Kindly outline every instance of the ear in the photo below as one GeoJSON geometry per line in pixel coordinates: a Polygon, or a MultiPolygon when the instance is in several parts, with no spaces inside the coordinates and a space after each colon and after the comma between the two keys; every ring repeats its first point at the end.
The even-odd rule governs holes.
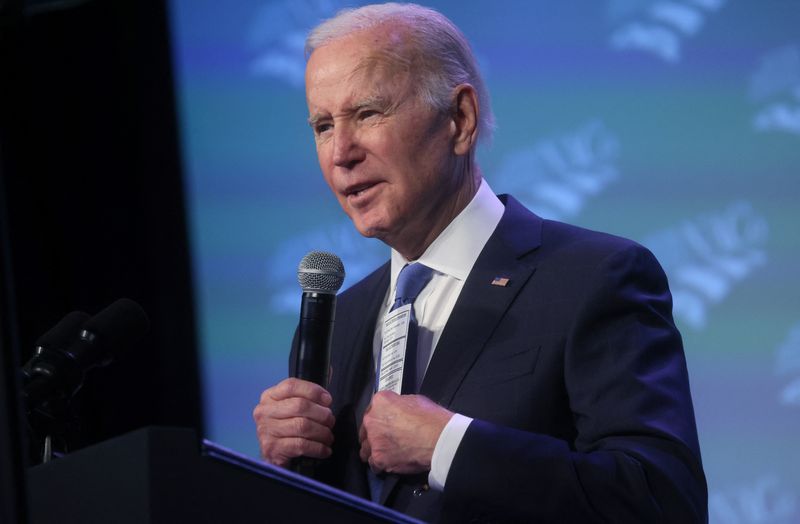
{"type": "Polygon", "coordinates": [[[453,141],[454,153],[457,155],[465,155],[471,152],[477,141],[478,132],[479,104],[477,94],[474,88],[468,84],[459,84],[454,90],[454,109],[452,117],[452,126],[454,134],[453,141]]]}

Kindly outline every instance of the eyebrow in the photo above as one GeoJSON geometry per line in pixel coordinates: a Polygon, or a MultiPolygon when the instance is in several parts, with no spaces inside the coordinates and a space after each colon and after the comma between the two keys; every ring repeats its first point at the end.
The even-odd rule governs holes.
{"type": "Polygon", "coordinates": [[[322,115],[316,114],[312,116],[310,116],[307,120],[308,123],[313,129],[319,121],[324,117],[320,116],[322,115]]]}

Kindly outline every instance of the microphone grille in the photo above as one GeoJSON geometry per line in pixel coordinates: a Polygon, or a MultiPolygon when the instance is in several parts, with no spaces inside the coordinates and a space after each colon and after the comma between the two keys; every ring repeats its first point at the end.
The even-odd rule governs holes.
{"type": "Polygon", "coordinates": [[[340,289],[345,277],[345,271],[341,259],[336,255],[328,252],[318,251],[312,251],[303,257],[298,267],[298,280],[303,292],[314,292],[326,294],[334,294],[340,289]]]}

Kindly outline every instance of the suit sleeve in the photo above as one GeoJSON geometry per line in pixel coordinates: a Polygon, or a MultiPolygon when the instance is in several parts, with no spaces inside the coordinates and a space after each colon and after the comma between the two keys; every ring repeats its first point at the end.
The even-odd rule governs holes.
{"type": "Polygon", "coordinates": [[[707,489],[701,463],[681,337],[672,321],[671,300],[665,275],[650,252],[634,244],[608,255],[594,267],[569,328],[563,349],[564,382],[577,435],[574,441],[519,430],[476,419],[471,423],[454,457],[443,494],[444,515],[451,521],[599,522],[614,523],[690,523],[707,521],[707,489]]]}

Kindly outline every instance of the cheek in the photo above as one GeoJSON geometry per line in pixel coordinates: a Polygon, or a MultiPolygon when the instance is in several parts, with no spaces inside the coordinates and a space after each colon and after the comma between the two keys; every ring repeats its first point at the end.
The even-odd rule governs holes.
{"type": "Polygon", "coordinates": [[[326,145],[325,143],[320,143],[319,141],[315,141],[315,147],[318,160],[320,167],[324,169],[329,157],[326,145]]]}
{"type": "Polygon", "coordinates": [[[330,155],[328,152],[328,148],[324,145],[318,145],[316,149],[317,152],[318,162],[320,169],[327,184],[333,189],[332,180],[333,165],[330,159],[330,155]]]}

